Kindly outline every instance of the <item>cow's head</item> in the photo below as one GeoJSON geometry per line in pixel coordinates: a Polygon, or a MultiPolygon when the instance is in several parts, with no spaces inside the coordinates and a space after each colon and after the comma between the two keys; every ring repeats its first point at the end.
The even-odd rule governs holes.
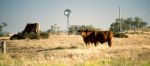
{"type": "Polygon", "coordinates": [[[82,37],[86,37],[92,33],[92,30],[78,30],[78,31],[82,37]]]}
{"type": "Polygon", "coordinates": [[[86,34],[87,33],[83,31],[85,30],[78,30],[78,32],[79,32],[81,36],[85,36],[86,34]]]}

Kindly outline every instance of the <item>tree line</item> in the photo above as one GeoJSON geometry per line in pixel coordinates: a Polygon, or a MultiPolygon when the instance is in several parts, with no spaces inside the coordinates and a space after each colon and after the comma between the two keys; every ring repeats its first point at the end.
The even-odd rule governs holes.
{"type": "MultiPolygon", "coordinates": [[[[79,35],[78,30],[87,30],[85,29],[94,30],[102,30],[100,28],[96,28],[92,25],[71,25],[68,29],[67,33],[70,34],[78,35],[78,33],[79,35]]],[[[56,34],[60,34],[58,33],[62,31],[59,31],[60,27],[56,24],[53,25],[51,25],[50,29],[49,29],[46,31],[52,34],[52,35],[56,34]]]]}
{"type": "Polygon", "coordinates": [[[69,28],[69,29],[68,33],[71,34],[72,34],[78,35],[78,33],[79,35],[78,30],[87,30],[85,29],[94,30],[102,30],[100,28],[96,28],[92,25],[71,25],[69,28]]]}
{"type": "MultiPolygon", "coordinates": [[[[128,18],[124,19],[126,18],[119,18],[121,19],[118,18],[114,21],[116,22],[113,22],[110,26],[110,31],[114,32],[115,33],[129,31],[137,31],[135,30],[140,29],[148,25],[148,23],[144,21],[143,20],[142,18],[138,17],[133,17],[135,18],[130,17],[128,18]]],[[[83,30],[87,29],[92,30],[99,30],[99,31],[102,29],[98,28],[97,28],[92,25],[71,25],[68,29],[68,33],[71,34],[73,34],[78,35],[78,33],[79,35],[78,30],[83,30]]],[[[56,24],[50,26],[52,27],[47,31],[53,34],[56,34],[61,31],[58,31],[60,27],[56,24]]]]}
{"type": "Polygon", "coordinates": [[[118,19],[120,18],[116,19],[117,20],[110,25],[110,30],[114,32],[122,32],[132,30],[134,31],[141,28],[146,26],[147,24],[148,26],[148,23],[143,21],[144,20],[139,17],[136,17],[132,18],[130,17],[125,19],[123,18],[122,18],[118,19]]]}
{"type": "MultiPolygon", "coordinates": [[[[137,31],[135,30],[140,29],[148,25],[148,23],[144,21],[143,20],[142,18],[138,17],[133,17],[135,18],[130,17],[128,18],[124,19],[126,18],[119,18],[121,19],[118,18],[114,21],[116,22],[113,22],[110,26],[110,31],[112,31],[116,33],[118,32],[131,31],[129,30],[137,31]]],[[[100,28],[96,28],[92,25],[71,25],[68,29],[68,33],[71,34],[72,34],[78,35],[78,33],[79,35],[78,30],[83,30],[87,29],[92,30],[102,30],[100,28]]],[[[62,31],[58,30],[61,28],[56,24],[52,25],[49,27],[51,28],[46,31],[52,34],[57,34],[62,31]]],[[[2,33],[4,27],[7,27],[7,23],[3,22],[4,23],[0,23],[0,32],[2,33]]]]}

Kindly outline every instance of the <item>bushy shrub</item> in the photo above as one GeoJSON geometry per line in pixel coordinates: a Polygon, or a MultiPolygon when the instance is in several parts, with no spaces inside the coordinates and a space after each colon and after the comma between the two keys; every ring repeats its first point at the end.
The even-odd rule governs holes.
{"type": "Polygon", "coordinates": [[[14,35],[10,38],[11,40],[20,39],[27,39],[25,38],[32,39],[42,39],[40,38],[44,39],[47,39],[49,36],[48,32],[41,32],[40,34],[36,34],[32,32],[28,33],[24,32],[26,33],[19,33],[14,35]]]}
{"type": "Polygon", "coordinates": [[[40,39],[40,35],[38,34],[36,34],[32,32],[30,33],[25,33],[25,35],[23,35],[27,38],[32,39],[40,39]]]}
{"type": "Polygon", "coordinates": [[[16,34],[15,34],[9,38],[12,40],[19,39],[25,39],[26,37],[20,33],[16,34]]]}
{"type": "Polygon", "coordinates": [[[113,35],[114,37],[123,38],[129,38],[127,37],[129,36],[124,33],[114,33],[113,35]]]}
{"type": "Polygon", "coordinates": [[[47,32],[41,32],[40,35],[42,39],[47,39],[49,37],[49,33],[47,32]]]}

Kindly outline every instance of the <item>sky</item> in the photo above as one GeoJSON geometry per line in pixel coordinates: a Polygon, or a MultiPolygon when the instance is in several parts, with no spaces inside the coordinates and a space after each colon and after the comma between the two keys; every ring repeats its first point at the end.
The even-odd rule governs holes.
{"type": "Polygon", "coordinates": [[[41,31],[46,31],[51,28],[50,27],[51,25],[56,24],[60,27],[60,30],[66,30],[67,28],[67,18],[64,14],[64,10],[66,9],[70,9],[72,13],[70,16],[70,25],[92,25],[97,28],[101,28],[103,30],[108,30],[111,24],[111,23],[115,22],[115,19],[118,18],[119,14],[118,15],[119,9],[118,7],[120,6],[121,12],[121,17],[124,18],[133,17],[137,17],[137,16],[143,19],[144,21],[149,23],[150,25],[150,0],[0,0],[0,23],[1,25],[4,21],[5,22],[9,25],[3,29],[5,30],[3,31],[11,32],[15,33],[23,31],[27,23],[39,23],[40,25],[41,31]]]}

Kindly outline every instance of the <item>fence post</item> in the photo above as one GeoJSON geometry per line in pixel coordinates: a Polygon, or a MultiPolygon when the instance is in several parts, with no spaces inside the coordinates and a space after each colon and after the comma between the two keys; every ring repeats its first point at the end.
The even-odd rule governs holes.
{"type": "Polygon", "coordinates": [[[1,41],[0,43],[1,45],[2,53],[4,53],[5,55],[6,51],[6,41],[1,41]]]}

